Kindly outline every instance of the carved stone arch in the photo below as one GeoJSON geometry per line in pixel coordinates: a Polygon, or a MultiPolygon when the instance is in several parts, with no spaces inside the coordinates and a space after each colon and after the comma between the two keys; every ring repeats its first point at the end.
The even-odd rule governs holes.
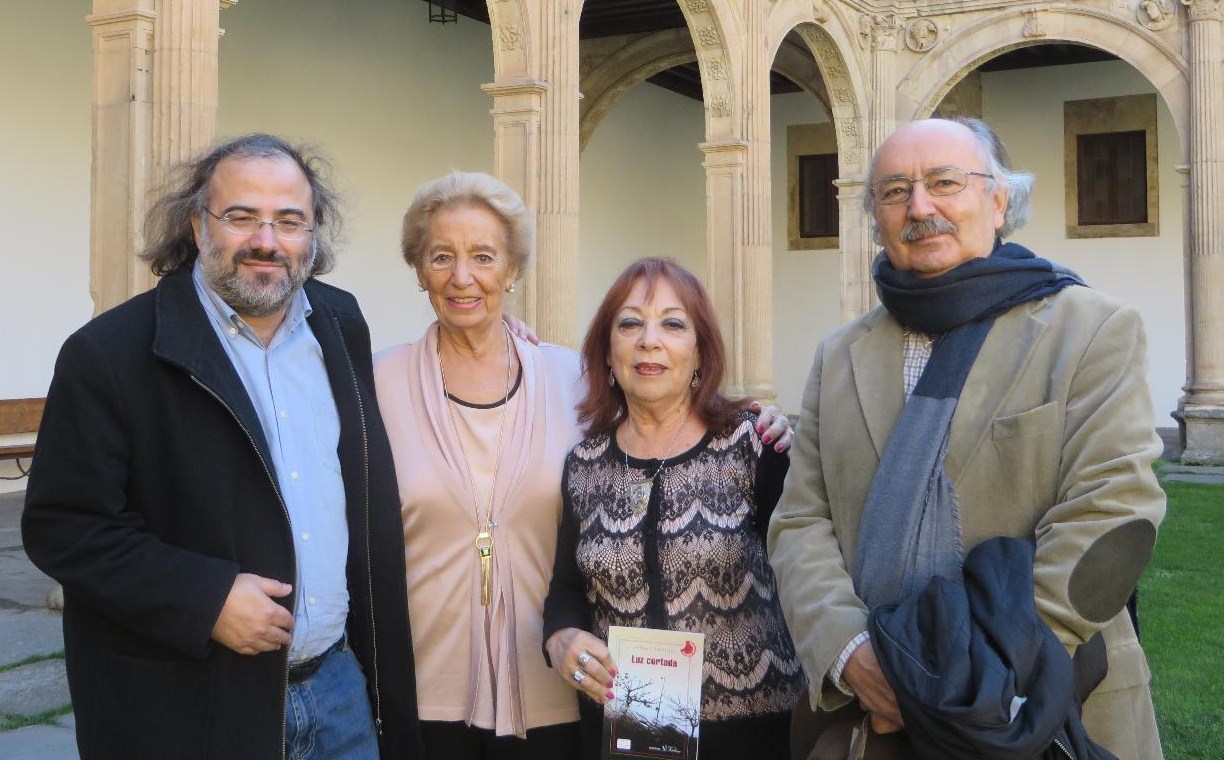
{"type": "Polygon", "coordinates": [[[940,56],[925,56],[898,84],[896,118],[904,122],[928,117],[946,95],[963,77],[986,61],[1014,49],[1042,44],[1068,42],[1091,46],[1115,55],[1135,68],[1154,86],[1169,108],[1185,151],[1189,147],[1190,93],[1189,68],[1185,59],[1156,36],[1115,14],[1089,7],[1064,7],[1034,11],[1030,9],[1004,11],[957,30],[946,41],[940,42],[940,56]]]}
{"type": "Polygon", "coordinates": [[[772,64],[771,69],[787,78],[809,95],[819,101],[828,116],[832,119],[832,111],[829,99],[829,93],[818,65],[809,50],[803,45],[799,45],[784,40],[779,47],[772,64]]]}
{"type": "Polygon", "coordinates": [[[855,177],[865,172],[868,155],[866,136],[867,93],[868,89],[860,60],[855,54],[858,48],[853,35],[846,32],[853,27],[845,16],[846,10],[839,4],[822,2],[818,0],[778,0],[770,12],[766,44],[776,63],[781,57],[787,35],[793,30],[803,39],[820,72],[827,97],[823,99],[835,126],[839,150],[839,169],[842,177],[855,177]]]}
{"type": "Polygon", "coordinates": [[[652,76],[675,66],[694,62],[697,58],[692,38],[687,29],[674,29],[643,36],[634,40],[602,61],[582,78],[580,88],[584,99],[580,102],[579,148],[583,151],[597,126],[623,96],[636,85],[652,76]]]}
{"type": "Polygon", "coordinates": [[[685,18],[701,76],[703,92],[706,139],[712,141],[740,138],[743,127],[742,113],[744,106],[738,87],[744,76],[741,51],[745,36],[739,24],[739,15],[734,0],[676,0],[685,18]]]}
{"type": "Polygon", "coordinates": [[[527,0],[488,0],[487,4],[490,22],[493,51],[495,81],[522,80],[539,77],[539,43],[531,37],[536,25],[532,16],[534,3],[527,0]]]}

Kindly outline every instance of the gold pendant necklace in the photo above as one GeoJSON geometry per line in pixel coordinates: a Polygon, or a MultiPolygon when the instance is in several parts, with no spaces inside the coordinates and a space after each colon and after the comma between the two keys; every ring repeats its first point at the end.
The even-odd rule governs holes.
{"type": "Polygon", "coordinates": [[[627,503],[634,515],[640,515],[646,512],[652,493],[654,481],[658,476],[672,455],[673,449],[680,433],[686,427],[691,411],[690,405],[681,424],[673,434],[663,457],[655,471],[649,478],[631,478],[627,452],[622,448],[625,470],[624,486],[625,490],[624,495],[627,503]]]}
{"type": "Polygon", "coordinates": [[[439,338],[438,358],[446,406],[461,452],[468,477],[478,529],[475,540],[475,546],[481,566],[481,606],[489,606],[491,599],[491,579],[494,548],[494,530],[498,525],[492,518],[497,481],[500,465],[511,384],[512,365],[511,346],[508,329],[502,324],[505,341],[507,369],[497,447],[493,467],[493,479],[489,493],[483,528],[480,528],[480,512],[475,481],[453,410],[454,401],[446,390],[446,381],[441,352],[441,343],[439,338]]]}

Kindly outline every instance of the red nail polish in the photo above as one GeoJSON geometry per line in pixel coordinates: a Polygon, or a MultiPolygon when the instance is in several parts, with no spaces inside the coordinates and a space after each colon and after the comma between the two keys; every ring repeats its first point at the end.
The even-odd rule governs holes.
{"type": "Polygon", "coordinates": [[[612,701],[610,700],[614,700],[614,694],[611,690],[606,693],[606,699],[612,701]]]}
{"type": "Polygon", "coordinates": [[[618,673],[617,669],[613,668],[609,670],[609,674],[613,677],[615,677],[618,673]]]}
{"type": "Polygon", "coordinates": [[[770,436],[766,435],[765,434],[762,438],[762,443],[767,445],[767,444],[771,443],[772,439],[770,436]]]}

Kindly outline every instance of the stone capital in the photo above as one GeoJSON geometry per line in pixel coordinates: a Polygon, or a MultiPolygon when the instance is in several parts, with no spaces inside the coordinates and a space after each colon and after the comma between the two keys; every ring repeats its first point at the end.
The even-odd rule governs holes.
{"type": "Polygon", "coordinates": [[[1181,0],[1182,4],[1187,7],[1190,22],[1210,20],[1224,20],[1224,11],[1221,0],[1181,0]]]}

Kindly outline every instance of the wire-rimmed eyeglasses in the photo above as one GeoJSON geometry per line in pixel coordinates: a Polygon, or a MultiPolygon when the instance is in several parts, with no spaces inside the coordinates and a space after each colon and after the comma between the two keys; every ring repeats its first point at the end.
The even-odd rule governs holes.
{"type": "Polygon", "coordinates": [[[970,175],[994,179],[992,174],[965,170],[958,167],[951,166],[934,168],[918,178],[898,177],[888,177],[875,182],[871,187],[872,196],[879,204],[890,205],[908,202],[912,196],[914,183],[921,181],[932,196],[942,197],[957,194],[964,190],[968,184],[970,175]]]}
{"type": "Polygon", "coordinates": [[[300,240],[308,233],[315,231],[316,227],[308,226],[306,222],[294,219],[277,219],[269,221],[265,221],[254,215],[243,213],[230,213],[220,216],[205,208],[207,214],[221,223],[222,227],[228,232],[240,236],[248,236],[256,234],[264,225],[269,225],[277,238],[287,242],[300,240]]]}

